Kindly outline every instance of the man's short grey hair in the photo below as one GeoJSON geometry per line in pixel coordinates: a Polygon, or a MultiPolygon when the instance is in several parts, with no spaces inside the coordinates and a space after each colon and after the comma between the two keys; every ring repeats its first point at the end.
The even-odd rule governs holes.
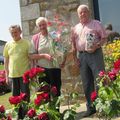
{"type": "Polygon", "coordinates": [[[88,6],[89,5],[82,4],[78,6],[80,7],[77,8],[77,12],[79,12],[81,9],[86,8],[89,12],[90,10],[88,6]]]}
{"type": "Polygon", "coordinates": [[[43,17],[39,17],[36,21],[36,26],[38,27],[40,22],[45,21],[47,23],[48,22],[47,18],[43,17]]]}
{"type": "Polygon", "coordinates": [[[11,31],[11,29],[19,29],[17,30],[21,31],[21,29],[20,25],[12,25],[9,27],[9,31],[11,31]]]}

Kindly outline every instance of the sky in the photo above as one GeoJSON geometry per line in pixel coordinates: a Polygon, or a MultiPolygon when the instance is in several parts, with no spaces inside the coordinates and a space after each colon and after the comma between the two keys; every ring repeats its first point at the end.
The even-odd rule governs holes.
{"type": "Polygon", "coordinates": [[[100,14],[100,18],[104,25],[109,24],[107,23],[111,23],[113,26],[113,31],[119,32],[120,34],[120,15],[119,14],[120,10],[120,6],[119,8],[120,4],[120,0],[114,0],[116,1],[112,0],[99,0],[99,4],[100,14]]]}
{"type": "Polygon", "coordinates": [[[0,0],[0,40],[6,41],[10,41],[11,39],[11,37],[8,28],[9,30],[9,26],[13,24],[17,24],[21,25],[21,17],[20,13],[19,0],[0,0]]]}
{"type": "MultiPolygon", "coordinates": [[[[0,0],[0,40],[9,41],[11,40],[11,37],[8,28],[9,30],[9,26],[13,24],[17,24],[21,25],[21,18],[20,11],[19,0],[0,0]]],[[[120,0],[116,0],[116,2],[115,2],[112,0],[99,0],[99,4],[101,21],[104,23],[102,24],[112,23],[114,30],[120,32],[120,25],[119,23],[120,17],[117,13],[120,11],[120,7],[119,6],[120,0]],[[114,6],[116,7],[113,7],[114,6]]]]}

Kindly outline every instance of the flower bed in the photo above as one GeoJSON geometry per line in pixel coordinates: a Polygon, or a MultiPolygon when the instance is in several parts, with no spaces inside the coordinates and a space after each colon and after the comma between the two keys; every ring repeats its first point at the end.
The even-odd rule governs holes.
{"type": "MultiPolygon", "coordinates": [[[[11,112],[11,117],[16,118],[17,118],[18,112],[21,106],[22,107],[24,108],[23,112],[24,111],[25,116],[23,120],[62,120],[71,120],[69,119],[75,120],[76,110],[77,107],[79,107],[78,103],[75,103],[74,106],[70,107],[67,108],[70,108],[66,110],[62,113],[59,112],[59,108],[60,102],[62,98],[57,96],[57,90],[56,86],[50,86],[49,84],[42,80],[42,79],[45,75],[44,73],[44,69],[42,68],[33,68],[25,72],[24,76],[23,76],[25,84],[26,83],[30,83],[30,86],[33,87],[37,88],[37,91],[31,97],[31,101],[30,103],[26,102],[26,96],[28,96],[24,93],[21,93],[20,96],[11,96],[9,99],[10,104],[14,106],[13,110],[11,112]]],[[[75,99],[77,98],[77,94],[73,93],[69,95],[69,98],[70,100],[75,99]]],[[[5,118],[7,117],[6,113],[4,116],[0,117],[1,118],[5,118]]]]}
{"type": "Polygon", "coordinates": [[[0,70],[0,95],[1,95],[5,93],[10,92],[10,88],[9,87],[6,83],[5,72],[4,70],[0,70]]]}
{"type": "Polygon", "coordinates": [[[119,52],[120,46],[120,41],[115,41],[111,44],[109,44],[104,47],[105,61],[106,66],[106,70],[99,73],[99,76],[97,80],[98,90],[99,91],[94,91],[91,95],[91,99],[93,102],[93,104],[96,108],[98,114],[97,114],[99,118],[102,118],[106,120],[111,120],[111,119],[120,115],[120,50],[119,52]]]}

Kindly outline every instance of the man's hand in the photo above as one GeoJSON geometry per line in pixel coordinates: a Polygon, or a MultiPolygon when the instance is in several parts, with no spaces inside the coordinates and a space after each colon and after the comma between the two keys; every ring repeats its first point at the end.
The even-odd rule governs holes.
{"type": "Polygon", "coordinates": [[[89,53],[92,53],[96,51],[96,49],[97,49],[101,47],[100,43],[94,43],[92,48],[86,51],[89,53]]]}
{"type": "Polygon", "coordinates": [[[80,60],[76,57],[74,57],[74,60],[75,64],[79,66],[80,64],[80,60]]]}
{"type": "Polygon", "coordinates": [[[6,78],[6,84],[9,85],[9,79],[7,75],[6,78]]]}

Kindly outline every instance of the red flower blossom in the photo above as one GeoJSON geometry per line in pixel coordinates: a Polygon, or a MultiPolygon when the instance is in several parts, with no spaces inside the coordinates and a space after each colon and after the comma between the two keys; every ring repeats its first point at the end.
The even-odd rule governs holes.
{"type": "Polygon", "coordinates": [[[23,82],[25,83],[29,83],[30,82],[29,79],[33,79],[36,75],[44,72],[45,70],[43,68],[37,67],[35,68],[33,68],[25,72],[23,76],[23,82]]]}
{"type": "Polygon", "coordinates": [[[92,91],[91,98],[92,102],[94,102],[97,97],[97,92],[95,90],[93,93],[92,91]]]}
{"type": "Polygon", "coordinates": [[[43,99],[43,98],[44,97],[41,96],[37,97],[34,101],[35,105],[38,106],[42,103],[43,99]]]}
{"type": "Polygon", "coordinates": [[[52,26],[52,22],[48,21],[47,25],[50,26],[52,26]]]}
{"type": "Polygon", "coordinates": [[[47,113],[45,112],[39,115],[38,116],[38,120],[49,120],[49,117],[47,113]]]}
{"type": "Polygon", "coordinates": [[[7,116],[7,120],[12,120],[11,116],[7,116]]]}
{"type": "Polygon", "coordinates": [[[36,73],[42,73],[46,70],[43,68],[37,67],[36,69],[36,73]]]}
{"type": "Polygon", "coordinates": [[[56,96],[58,92],[56,86],[52,86],[51,91],[52,95],[56,96]]]}
{"type": "Polygon", "coordinates": [[[109,73],[108,71],[108,75],[111,80],[115,80],[116,76],[116,73],[114,71],[110,71],[109,73]]]}
{"type": "Polygon", "coordinates": [[[114,69],[120,70],[120,59],[115,62],[114,63],[114,69]]]}
{"type": "MultiPolygon", "coordinates": [[[[44,93],[40,94],[40,97],[41,95],[44,100],[46,102],[50,100],[50,97],[48,93],[44,93]]],[[[38,97],[39,97],[39,96],[38,95],[38,97]]]]}
{"type": "Polygon", "coordinates": [[[22,101],[20,100],[22,100],[20,96],[13,96],[9,97],[9,101],[11,105],[12,104],[16,105],[22,101]]]}
{"type": "Polygon", "coordinates": [[[3,113],[5,112],[5,109],[3,105],[0,105],[0,112],[3,113]]]}
{"type": "Polygon", "coordinates": [[[20,93],[20,96],[22,100],[26,101],[27,97],[27,94],[25,93],[20,93]]]}
{"type": "Polygon", "coordinates": [[[27,116],[30,118],[34,118],[32,117],[36,116],[36,112],[35,109],[31,109],[27,112],[27,116]]]}
{"type": "Polygon", "coordinates": [[[26,71],[23,76],[23,82],[25,83],[29,83],[29,75],[30,71],[26,71]]]}

